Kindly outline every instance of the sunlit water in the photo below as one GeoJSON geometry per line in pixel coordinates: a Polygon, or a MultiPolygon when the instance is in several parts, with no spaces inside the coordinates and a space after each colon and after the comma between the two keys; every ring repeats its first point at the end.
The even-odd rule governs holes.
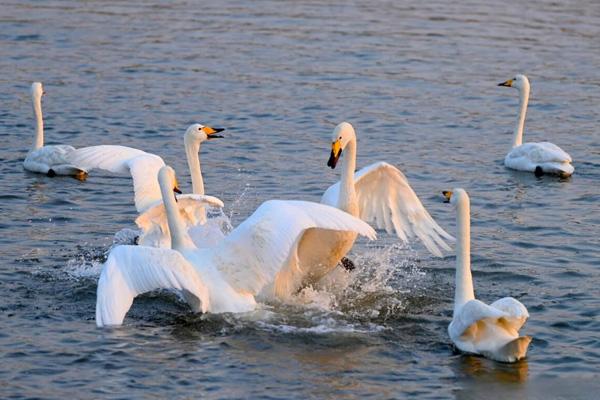
{"type": "Polygon", "coordinates": [[[596,2],[478,2],[368,2],[338,6],[325,2],[187,2],[157,6],[135,2],[32,2],[7,0],[0,6],[0,198],[0,355],[0,397],[154,398],[183,397],[230,398],[391,398],[404,396],[477,398],[494,392],[498,398],[548,395],[590,398],[597,392],[600,360],[599,278],[600,194],[600,5],[596,2]],[[28,87],[34,79],[45,83],[46,142],[75,145],[124,144],[159,154],[179,172],[181,183],[191,189],[182,148],[182,132],[192,121],[226,127],[227,138],[204,144],[201,156],[207,191],[223,199],[235,226],[263,201],[272,198],[316,200],[340,175],[326,168],[330,133],[335,124],[345,119],[355,124],[359,137],[358,167],[383,159],[401,168],[431,214],[451,233],[455,232],[453,209],[442,203],[439,191],[461,185],[471,193],[474,278],[477,296],[485,301],[513,295],[527,306],[532,316],[522,332],[534,337],[527,360],[510,366],[454,353],[446,332],[452,311],[454,258],[433,259],[418,242],[406,248],[382,232],[380,242],[360,242],[351,255],[359,267],[353,275],[337,274],[338,287],[307,288],[293,305],[263,304],[257,312],[239,316],[195,315],[172,293],[153,293],[137,299],[122,328],[98,330],[94,322],[96,279],[115,232],[135,226],[130,179],[93,173],[86,182],[35,175],[23,171],[21,163],[33,137],[33,122],[28,87]],[[519,71],[528,74],[533,85],[525,136],[528,140],[550,140],[571,153],[577,171],[569,181],[508,171],[501,164],[511,139],[518,98],[516,90],[495,86],[519,71]]]}

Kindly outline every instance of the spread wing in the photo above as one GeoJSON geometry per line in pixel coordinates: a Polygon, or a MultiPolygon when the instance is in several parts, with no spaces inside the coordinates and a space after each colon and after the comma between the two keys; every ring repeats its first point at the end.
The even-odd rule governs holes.
{"type": "Polygon", "coordinates": [[[274,282],[276,276],[295,256],[299,239],[307,229],[316,228],[341,231],[350,231],[375,239],[375,232],[368,224],[338,209],[326,205],[303,201],[270,200],[262,204],[253,214],[230,233],[220,245],[212,249],[213,259],[233,287],[255,294],[259,293],[265,286],[274,282]]]}
{"type": "MultiPolygon", "coordinates": [[[[180,215],[186,226],[194,243],[199,247],[209,247],[217,242],[212,240],[213,235],[222,240],[223,234],[219,229],[217,224],[206,224],[206,219],[204,207],[206,206],[223,208],[224,204],[221,200],[213,196],[192,194],[177,195],[178,206],[180,215]]],[[[152,247],[170,247],[170,239],[166,211],[162,199],[148,207],[146,211],[139,215],[135,221],[138,226],[143,232],[139,239],[139,244],[152,247]]]]}
{"type": "Polygon", "coordinates": [[[157,178],[157,175],[160,168],[165,165],[163,160],[159,156],[145,152],[141,150],[124,146],[110,145],[100,145],[77,149],[71,153],[70,158],[71,163],[87,171],[94,169],[101,169],[116,173],[130,173],[133,179],[135,198],[135,205],[138,212],[142,213],[155,203],[161,199],[160,189],[157,178]]]}
{"type": "MultiPolygon", "coordinates": [[[[454,241],[453,237],[444,231],[433,219],[424,207],[401,171],[386,162],[379,162],[366,167],[355,174],[355,188],[359,204],[360,218],[368,222],[374,222],[379,229],[385,229],[389,234],[395,230],[398,237],[406,243],[410,237],[416,236],[420,239],[431,253],[437,256],[443,256],[440,249],[451,250],[444,240],[454,241]]],[[[327,189],[322,198],[321,203],[337,206],[340,188],[340,181],[327,189]]]]}
{"type": "Polygon", "coordinates": [[[169,249],[162,249],[139,246],[118,246],[111,251],[107,260],[104,265],[98,282],[96,312],[96,323],[98,327],[110,325],[121,325],[126,314],[136,296],[157,289],[174,289],[183,291],[187,300],[196,311],[206,311],[209,306],[209,299],[208,290],[200,279],[195,269],[179,252],[169,249]]]}

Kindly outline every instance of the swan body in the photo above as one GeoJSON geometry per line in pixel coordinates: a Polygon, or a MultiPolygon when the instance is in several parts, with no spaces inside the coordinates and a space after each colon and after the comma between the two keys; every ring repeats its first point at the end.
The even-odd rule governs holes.
{"type": "Polygon", "coordinates": [[[72,176],[83,181],[87,176],[87,171],[80,167],[74,165],[70,160],[69,156],[75,151],[74,147],[67,145],[50,145],[44,146],[44,134],[43,119],[41,105],[41,100],[44,93],[41,82],[34,82],[31,87],[33,109],[36,122],[35,139],[32,147],[25,158],[23,165],[26,170],[33,172],[45,174],[51,177],[58,175],[63,175],[72,176]]]}
{"type": "MultiPolygon", "coordinates": [[[[342,121],[333,131],[331,155],[327,165],[335,169],[343,149],[347,153],[343,159],[341,180],[327,189],[320,202],[336,207],[368,222],[374,222],[379,229],[384,229],[389,233],[395,232],[404,243],[414,236],[418,237],[433,255],[442,256],[441,249],[450,250],[444,239],[453,241],[453,237],[448,234],[436,223],[423,206],[401,171],[388,163],[380,162],[372,164],[355,173],[356,155],[356,134],[351,124],[342,121]]],[[[314,241],[329,241],[329,246],[338,250],[334,257],[327,258],[323,256],[323,264],[330,269],[348,252],[353,245],[356,235],[336,232],[314,241]]]]}
{"type": "MultiPolygon", "coordinates": [[[[80,165],[84,165],[86,169],[101,169],[114,173],[130,173],[133,179],[135,204],[137,210],[140,215],[136,220],[136,224],[143,231],[138,240],[139,244],[155,247],[169,247],[170,243],[167,227],[167,221],[165,209],[162,203],[161,191],[156,177],[158,172],[165,164],[162,158],[154,154],[130,147],[113,145],[101,145],[82,148],[75,151],[70,158],[80,165]]],[[[216,129],[198,124],[192,124],[186,131],[184,138],[185,149],[193,186],[193,193],[190,198],[186,195],[177,198],[182,202],[179,209],[182,215],[195,243],[201,247],[209,247],[215,245],[223,239],[224,235],[220,225],[217,221],[207,220],[206,215],[205,204],[214,207],[223,207],[222,201],[215,197],[209,196],[203,197],[205,205],[194,201],[194,196],[204,196],[204,186],[200,167],[199,152],[201,142],[214,138],[223,137],[215,134],[224,129],[216,129]]]]}
{"type": "Polygon", "coordinates": [[[247,219],[235,229],[216,247],[198,249],[188,234],[171,191],[177,187],[173,170],[169,167],[162,167],[159,173],[160,188],[167,217],[172,249],[137,246],[119,246],[112,250],[102,270],[98,285],[96,313],[97,326],[120,325],[136,296],[154,289],[165,288],[179,290],[194,311],[218,313],[252,311],[256,305],[255,297],[272,298],[277,297],[277,287],[291,295],[297,290],[304,274],[311,272],[298,270],[297,258],[303,235],[310,229],[351,231],[374,239],[375,233],[369,225],[360,220],[332,207],[311,202],[272,200],[265,202],[247,219]]]}
{"type": "Polygon", "coordinates": [[[534,172],[538,175],[547,174],[554,174],[564,176],[570,176],[574,171],[572,164],[572,157],[559,147],[549,142],[542,142],[522,143],[523,132],[530,91],[530,84],[528,78],[524,75],[520,74],[511,79],[499,84],[499,86],[513,87],[518,89],[520,97],[519,112],[513,138],[512,148],[506,156],[504,161],[505,167],[516,170],[534,172]]]}
{"type": "Polygon", "coordinates": [[[458,349],[464,352],[478,354],[502,362],[514,362],[525,357],[531,337],[527,336],[519,336],[519,330],[525,323],[529,315],[524,305],[512,297],[505,297],[489,305],[475,299],[470,263],[470,207],[468,194],[462,189],[456,189],[450,192],[443,193],[457,209],[458,240],[456,247],[456,268],[455,297],[453,318],[448,328],[449,336],[458,349]]]}

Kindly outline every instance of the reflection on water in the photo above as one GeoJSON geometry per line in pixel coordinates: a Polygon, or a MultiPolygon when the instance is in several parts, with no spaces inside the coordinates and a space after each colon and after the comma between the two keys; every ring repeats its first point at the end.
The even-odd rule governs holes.
{"type": "Polygon", "coordinates": [[[495,362],[481,357],[468,355],[461,355],[457,364],[457,369],[463,377],[471,378],[482,384],[486,382],[509,383],[522,383],[527,380],[529,368],[527,358],[512,364],[495,362]]]}

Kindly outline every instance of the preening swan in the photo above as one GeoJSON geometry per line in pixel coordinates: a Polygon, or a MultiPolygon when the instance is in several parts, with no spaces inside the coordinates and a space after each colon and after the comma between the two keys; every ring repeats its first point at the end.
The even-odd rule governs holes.
{"type": "Polygon", "coordinates": [[[298,253],[304,250],[302,237],[312,230],[349,231],[375,239],[375,233],[369,225],[360,220],[332,207],[311,202],[271,200],[264,203],[247,219],[236,228],[217,246],[204,249],[196,248],[185,228],[172,192],[177,187],[174,171],[166,165],[160,169],[158,176],[167,217],[172,249],[152,248],[141,246],[119,246],[112,250],[102,270],[97,289],[96,322],[98,326],[120,325],[136,296],[154,289],[165,288],[180,290],[193,310],[212,313],[249,311],[255,308],[255,296],[259,295],[266,298],[276,296],[276,287],[288,290],[290,295],[298,290],[303,274],[311,271],[298,271],[298,253]]]}
{"type": "MultiPolygon", "coordinates": [[[[133,180],[136,208],[140,215],[135,221],[142,232],[137,243],[155,247],[169,247],[170,240],[168,233],[165,209],[162,203],[160,187],[156,179],[157,173],[165,164],[162,158],[156,155],[132,148],[123,146],[107,145],[101,145],[82,148],[77,150],[72,154],[71,159],[79,165],[83,165],[88,170],[97,168],[116,173],[131,173],[133,180]]],[[[192,124],[187,129],[184,136],[184,142],[188,165],[190,169],[193,188],[193,195],[180,196],[180,211],[195,243],[202,247],[212,246],[221,241],[224,236],[217,222],[211,222],[207,223],[205,207],[192,200],[187,200],[195,195],[204,195],[204,185],[200,167],[199,150],[202,142],[216,138],[223,138],[216,133],[224,130],[198,124],[192,124]]],[[[202,197],[212,207],[223,207],[223,203],[217,198],[210,196],[202,197]]]]}
{"type": "Polygon", "coordinates": [[[538,176],[545,173],[550,174],[557,174],[563,176],[570,176],[574,171],[570,155],[554,144],[549,142],[534,142],[522,144],[523,132],[529,97],[530,89],[530,84],[528,78],[524,75],[517,74],[514,78],[498,84],[499,86],[513,87],[519,89],[519,112],[513,138],[512,149],[506,156],[504,162],[506,167],[517,170],[533,172],[538,176]]]}
{"type": "Polygon", "coordinates": [[[514,362],[525,357],[531,337],[527,336],[519,336],[519,330],[524,324],[529,316],[528,312],[524,305],[512,297],[505,297],[489,305],[475,299],[472,278],[470,262],[470,204],[468,194],[461,188],[443,192],[446,199],[454,205],[457,211],[458,241],[456,245],[456,282],[453,318],[448,328],[449,336],[459,350],[469,353],[479,354],[498,361],[507,362],[514,362]]]}
{"type": "MultiPolygon", "coordinates": [[[[451,250],[444,240],[454,240],[432,218],[423,206],[400,170],[385,162],[374,163],[355,173],[357,146],[356,136],[353,126],[346,122],[342,122],[333,130],[331,154],[327,166],[335,168],[343,150],[345,155],[342,164],[341,181],[328,188],[322,197],[321,202],[336,207],[368,222],[374,222],[379,229],[385,228],[389,234],[394,230],[399,238],[406,243],[411,236],[417,236],[434,255],[443,256],[440,249],[451,250]]],[[[323,266],[332,267],[350,250],[357,235],[333,233],[316,241],[326,241],[331,248],[338,249],[336,253],[320,255],[323,266]]]]}
{"type": "Polygon", "coordinates": [[[67,175],[72,176],[80,180],[84,180],[87,176],[87,171],[80,167],[76,166],[70,161],[69,156],[75,150],[72,146],[66,145],[56,145],[44,146],[44,129],[41,102],[42,97],[45,93],[40,82],[34,82],[31,86],[31,90],[34,116],[36,121],[35,136],[34,142],[23,163],[25,169],[32,172],[41,173],[45,174],[51,177],[58,175],[67,175]]]}

